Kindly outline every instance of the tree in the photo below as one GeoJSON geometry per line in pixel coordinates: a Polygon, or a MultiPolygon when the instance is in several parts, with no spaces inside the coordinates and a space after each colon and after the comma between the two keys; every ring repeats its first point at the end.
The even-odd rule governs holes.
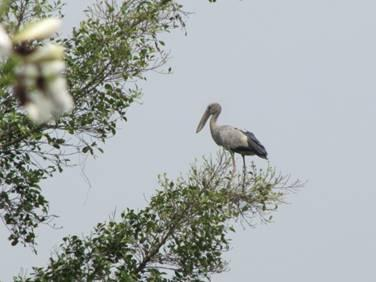
{"type": "MultiPolygon", "coordinates": [[[[51,216],[48,212],[48,201],[43,195],[40,185],[41,180],[63,171],[64,167],[72,165],[72,155],[81,153],[92,155],[103,151],[99,146],[116,133],[118,121],[126,121],[126,110],[141,96],[141,91],[137,86],[137,81],[144,80],[147,71],[160,67],[166,60],[167,54],[164,48],[164,42],[159,39],[160,34],[184,26],[184,13],[181,6],[177,2],[169,0],[134,0],[122,1],[120,5],[115,1],[99,1],[86,12],[87,19],[81,22],[80,26],[74,29],[71,38],[52,37],[53,42],[64,45],[66,49],[67,78],[70,92],[74,98],[75,108],[72,113],[63,117],[56,122],[38,126],[29,121],[19,109],[17,100],[10,85],[15,81],[13,73],[15,62],[11,60],[3,61],[0,67],[0,152],[0,217],[10,232],[9,239],[13,245],[19,243],[35,245],[35,229],[39,224],[49,222],[51,216]],[[106,44],[96,44],[102,41],[106,44]]],[[[44,18],[50,16],[61,16],[61,9],[63,5],[62,1],[32,0],[12,0],[4,3],[1,9],[0,21],[9,34],[15,34],[23,24],[35,18],[44,18]]]]}
{"type": "MultiPolygon", "coordinates": [[[[3,58],[0,65],[0,168],[0,217],[10,233],[9,239],[12,245],[20,243],[36,248],[36,229],[40,223],[48,223],[52,216],[48,210],[48,201],[43,195],[40,185],[41,181],[72,165],[72,154],[96,154],[103,151],[101,145],[110,137],[116,134],[118,123],[127,121],[127,109],[142,95],[137,83],[145,78],[146,72],[163,66],[167,58],[164,42],[160,40],[160,34],[184,27],[185,13],[181,5],[173,0],[97,0],[96,4],[86,11],[87,19],[74,29],[71,38],[52,37],[49,41],[65,46],[66,77],[75,106],[74,110],[53,122],[38,125],[30,121],[20,108],[12,86],[18,78],[14,75],[17,62],[14,58],[3,58]]],[[[208,279],[212,273],[224,271],[226,265],[222,257],[229,245],[228,233],[234,230],[236,220],[251,225],[257,220],[271,221],[270,212],[274,211],[287,192],[300,184],[276,173],[275,169],[269,167],[266,171],[258,170],[253,165],[248,174],[232,176],[228,159],[221,153],[216,160],[207,159],[200,165],[193,165],[186,178],[181,178],[171,181],[164,175],[160,177],[160,188],[143,210],[125,210],[120,217],[97,225],[90,235],[83,238],[69,236],[64,239],[60,249],[45,268],[34,268],[34,272],[28,277],[16,277],[15,281],[139,281],[200,281],[208,279]]],[[[60,16],[63,3],[59,0],[8,0],[0,8],[0,23],[9,34],[15,34],[27,23],[36,18],[60,16]]],[[[42,43],[33,41],[13,48],[36,48],[42,43]]]]}
{"type": "Polygon", "coordinates": [[[172,181],[164,175],[160,176],[160,188],[145,208],[138,211],[127,209],[121,214],[119,222],[113,219],[97,225],[89,236],[82,238],[75,235],[64,238],[57,253],[51,258],[48,266],[44,268],[34,268],[33,273],[28,277],[19,276],[15,281],[162,281],[206,281],[210,279],[211,274],[223,272],[227,267],[222,255],[228,249],[230,241],[228,237],[229,232],[235,232],[235,223],[239,221],[251,226],[258,220],[269,222],[271,218],[271,212],[275,211],[286,193],[300,185],[299,181],[290,183],[288,178],[277,174],[275,170],[269,167],[266,171],[257,170],[254,164],[244,180],[243,175],[232,176],[232,167],[230,158],[223,153],[214,160],[206,158],[201,165],[194,164],[186,177],[172,181]]]}

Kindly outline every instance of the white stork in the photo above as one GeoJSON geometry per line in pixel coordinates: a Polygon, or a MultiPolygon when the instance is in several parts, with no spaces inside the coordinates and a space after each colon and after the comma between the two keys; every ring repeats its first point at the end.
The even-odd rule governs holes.
{"type": "Polygon", "coordinates": [[[196,132],[197,133],[202,130],[202,129],[211,115],[210,124],[210,128],[212,137],[217,145],[224,147],[224,149],[228,150],[231,154],[233,166],[233,174],[235,174],[236,169],[234,153],[240,153],[243,159],[243,164],[244,176],[246,172],[245,155],[256,155],[261,158],[267,159],[267,153],[264,146],[258,140],[253,133],[243,130],[227,125],[217,125],[217,119],[221,112],[221,106],[217,103],[213,103],[208,106],[199,123],[196,132]]]}

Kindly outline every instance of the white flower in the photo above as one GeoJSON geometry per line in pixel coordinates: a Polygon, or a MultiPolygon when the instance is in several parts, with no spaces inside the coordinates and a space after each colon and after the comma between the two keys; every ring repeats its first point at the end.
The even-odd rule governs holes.
{"type": "MultiPolygon", "coordinates": [[[[17,80],[16,88],[21,88],[23,96],[20,96],[20,100],[23,105],[24,109],[31,120],[38,124],[45,123],[58,118],[65,113],[73,111],[74,103],[72,96],[68,92],[66,80],[64,74],[65,70],[64,53],[64,47],[50,43],[43,46],[34,48],[32,47],[26,51],[22,49],[23,45],[13,52],[20,57],[20,65],[16,68],[15,72],[17,80]]],[[[61,20],[54,18],[48,18],[43,20],[25,25],[24,28],[13,37],[13,44],[19,44],[33,40],[41,40],[49,37],[58,30],[61,24],[61,20]]],[[[11,54],[12,44],[6,32],[0,27],[0,49],[4,44],[6,50],[11,54]],[[1,40],[8,37],[8,49],[6,49],[6,40],[1,40]]]]}
{"type": "Polygon", "coordinates": [[[41,118],[39,109],[37,105],[34,103],[30,102],[25,105],[24,104],[24,109],[29,118],[34,122],[39,124],[43,123],[43,119],[41,118]]]}
{"type": "Polygon", "coordinates": [[[44,62],[40,67],[40,72],[42,76],[47,78],[54,77],[58,76],[59,74],[61,76],[65,70],[65,65],[64,61],[58,60],[54,60],[56,61],[52,61],[44,62]]]}
{"type": "Polygon", "coordinates": [[[54,112],[58,115],[60,115],[64,113],[70,112],[73,110],[74,104],[73,100],[67,89],[67,86],[66,81],[64,77],[59,77],[55,79],[53,79],[48,81],[46,91],[48,95],[49,95],[54,106],[54,112]]]}
{"type": "Polygon", "coordinates": [[[37,66],[34,64],[22,64],[18,66],[17,66],[15,70],[15,72],[16,76],[21,77],[26,77],[35,79],[36,78],[39,76],[39,72],[37,66]]]}
{"type": "Polygon", "coordinates": [[[73,100],[67,89],[67,84],[63,73],[65,70],[65,64],[63,60],[41,61],[30,63],[25,63],[25,62],[16,68],[16,73],[18,78],[18,82],[25,87],[26,94],[29,102],[24,105],[24,108],[31,120],[38,124],[45,123],[58,118],[65,113],[71,112],[74,106],[73,100]]]}
{"type": "Polygon", "coordinates": [[[0,24],[0,54],[5,55],[9,55],[12,49],[12,43],[8,35],[2,26],[0,24]]]}
{"type": "Polygon", "coordinates": [[[44,46],[38,48],[32,53],[24,58],[28,63],[34,63],[43,61],[62,60],[64,57],[64,49],[62,46],[50,43],[44,46]]]}
{"type": "Polygon", "coordinates": [[[42,93],[39,91],[34,91],[28,94],[30,98],[30,102],[26,103],[24,107],[25,110],[30,119],[37,124],[40,124],[45,123],[49,121],[53,118],[51,113],[54,107],[52,103],[49,99],[47,99],[46,95],[42,93]]]}
{"type": "Polygon", "coordinates": [[[16,34],[13,39],[13,43],[17,44],[25,41],[38,40],[42,40],[48,38],[52,35],[58,30],[61,25],[62,21],[56,18],[47,18],[39,21],[26,24],[23,29],[16,34]]]}
{"type": "MultiPolygon", "coordinates": [[[[38,86],[34,78],[34,86],[28,90],[27,95],[30,101],[25,104],[24,108],[30,119],[37,124],[45,123],[58,118],[65,113],[73,111],[74,104],[73,100],[67,89],[67,84],[65,78],[61,75],[54,75],[56,76],[48,78],[43,76],[44,81],[42,87],[38,86]]],[[[43,69],[42,64],[39,68],[43,69]]],[[[58,67],[57,63],[54,67],[58,67]]],[[[51,66],[51,63],[47,64],[51,66]]]]}

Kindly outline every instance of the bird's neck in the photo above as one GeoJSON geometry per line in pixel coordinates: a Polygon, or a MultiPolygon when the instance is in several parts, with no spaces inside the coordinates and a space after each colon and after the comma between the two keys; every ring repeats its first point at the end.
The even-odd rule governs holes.
{"type": "Polygon", "coordinates": [[[210,123],[210,128],[212,136],[215,137],[217,130],[218,126],[217,121],[219,114],[215,114],[211,116],[210,123]]]}

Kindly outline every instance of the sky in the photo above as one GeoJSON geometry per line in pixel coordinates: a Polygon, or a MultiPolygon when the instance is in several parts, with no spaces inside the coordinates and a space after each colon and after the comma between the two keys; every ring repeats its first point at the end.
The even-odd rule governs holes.
{"type": "MultiPolygon", "coordinates": [[[[300,282],[352,281],[375,282],[376,228],[374,222],[376,190],[374,176],[376,149],[375,119],[376,95],[376,18],[374,14],[376,3],[370,0],[319,0],[219,1],[213,5],[204,0],[196,1],[181,0],[187,10],[193,12],[187,22],[188,35],[178,31],[164,37],[172,55],[168,65],[173,67],[172,75],[149,74],[147,83],[143,85],[144,95],[140,104],[133,105],[128,113],[129,122],[121,126],[119,133],[104,146],[105,154],[86,161],[85,166],[69,169],[43,184],[44,192],[49,199],[52,213],[59,215],[55,222],[61,229],[55,230],[43,225],[39,230],[39,256],[33,255],[30,249],[10,246],[4,238],[0,243],[0,281],[10,281],[12,276],[35,265],[45,265],[52,251],[66,234],[88,234],[97,222],[106,220],[116,210],[144,207],[157,186],[157,175],[164,172],[173,178],[185,172],[193,161],[203,155],[213,154],[218,150],[207,128],[195,135],[196,126],[207,104],[218,101],[223,107],[219,122],[247,129],[255,133],[268,150],[270,163],[285,174],[307,181],[305,187],[288,196],[288,204],[281,207],[274,215],[274,223],[243,229],[240,225],[232,238],[231,250],[225,255],[229,263],[230,271],[213,276],[213,282],[233,281],[244,282],[251,280],[261,282],[279,281],[300,282]]],[[[83,16],[82,11],[90,1],[78,1],[68,0],[63,32],[68,32],[83,16]]],[[[267,163],[262,160],[256,160],[258,167],[266,167],[267,163]]],[[[238,167],[242,164],[239,156],[238,167]]]]}

